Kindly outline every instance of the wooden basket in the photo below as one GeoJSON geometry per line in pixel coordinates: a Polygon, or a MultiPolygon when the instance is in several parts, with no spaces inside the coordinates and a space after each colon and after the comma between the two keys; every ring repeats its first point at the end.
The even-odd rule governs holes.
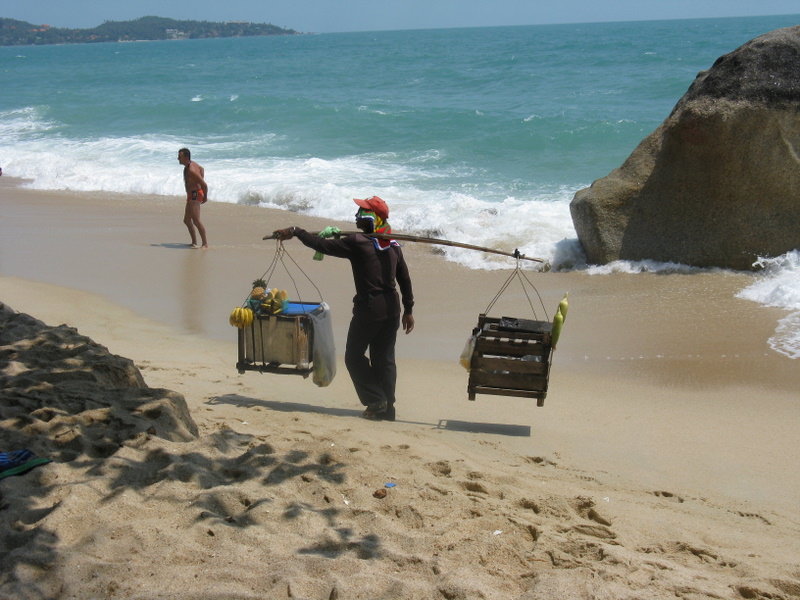
{"type": "Polygon", "coordinates": [[[537,406],[542,406],[547,393],[552,352],[551,339],[552,323],[547,321],[536,321],[508,317],[494,318],[481,314],[474,332],[476,337],[470,363],[468,389],[469,400],[475,400],[476,394],[485,394],[537,398],[537,406]]]}

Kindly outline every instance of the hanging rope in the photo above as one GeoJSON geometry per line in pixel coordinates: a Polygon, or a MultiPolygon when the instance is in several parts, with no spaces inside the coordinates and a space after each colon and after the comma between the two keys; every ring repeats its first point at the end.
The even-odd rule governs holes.
{"type": "Polygon", "coordinates": [[[289,258],[294,265],[307,280],[316,291],[321,302],[323,299],[320,289],[316,285],[295,260],[285,249],[282,241],[278,241],[278,245],[282,251],[281,254],[281,262],[294,287],[298,300],[302,302],[300,293],[297,284],[283,259],[284,255],[289,258]]]}
{"type": "Polygon", "coordinates": [[[522,270],[520,264],[520,258],[518,255],[516,266],[514,270],[502,285],[500,289],[496,294],[484,311],[484,314],[489,314],[489,312],[500,297],[506,290],[511,283],[515,279],[519,280],[523,291],[525,295],[535,320],[539,320],[531,298],[526,287],[526,283],[535,293],[538,298],[545,316],[545,320],[547,320],[547,312],[540,294],[537,289],[527,277],[522,270]]]}
{"type": "Polygon", "coordinates": [[[287,257],[307,280],[316,291],[320,300],[324,299],[319,288],[288,252],[284,246],[282,241],[278,240],[276,246],[276,251],[271,263],[261,277],[266,283],[265,289],[269,289],[269,283],[273,276],[279,264],[281,265],[291,281],[295,291],[298,301],[302,303],[302,298],[296,281],[286,263],[284,258],[287,257]]]}

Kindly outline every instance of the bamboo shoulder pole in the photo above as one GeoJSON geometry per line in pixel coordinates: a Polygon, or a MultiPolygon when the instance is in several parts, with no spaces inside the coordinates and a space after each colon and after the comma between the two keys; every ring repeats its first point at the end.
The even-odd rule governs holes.
{"type": "MultiPolygon", "coordinates": [[[[547,263],[544,259],[533,257],[529,257],[516,250],[512,253],[465,243],[442,239],[394,233],[386,234],[371,233],[366,235],[377,238],[430,244],[456,247],[490,253],[526,260],[542,263],[547,263]]],[[[359,231],[342,231],[335,235],[336,237],[364,232],[359,231]]],[[[275,239],[274,233],[262,238],[263,240],[275,239]]],[[[312,232],[313,235],[318,235],[320,232],[312,232]]]]}

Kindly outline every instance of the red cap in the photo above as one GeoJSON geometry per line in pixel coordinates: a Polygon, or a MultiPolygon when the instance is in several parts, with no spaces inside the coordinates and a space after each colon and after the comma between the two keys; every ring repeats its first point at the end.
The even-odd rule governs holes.
{"type": "Polygon", "coordinates": [[[383,220],[387,220],[389,215],[389,209],[384,200],[377,196],[373,196],[366,199],[353,199],[354,202],[360,207],[373,212],[383,220]]]}

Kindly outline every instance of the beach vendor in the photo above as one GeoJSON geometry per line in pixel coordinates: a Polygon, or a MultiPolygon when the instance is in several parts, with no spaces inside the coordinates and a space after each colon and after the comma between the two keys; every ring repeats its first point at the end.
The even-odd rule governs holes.
{"type": "Polygon", "coordinates": [[[208,200],[208,187],[204,179],[204,168],[197,163],[191,160],[191,154],[189,148],[181,148],[178,152],[178,162],[184,166],[183,174],[186,193],[186,202],[183,222],[189,230],[192,248],[198,248],[195,229],[199,232],[203,249],[207,249],[208,245],[205,227],[200,218],[200,206],[208,200]]]}
{"type": "Polygon", "coordinates": [[[391,229],[388,223],[389,208],[381,198],[374,196],[366,199],[353,199],[359,208],[355,216],[356,225],[363,233],[348,234],[338,238],[325,239],[295,226],[275,231],[273,236],[283,241],[296,236],[303,244],[326,255],[348,259],[351,264],[356,293],[353,302],[353,314],[348,332],[345,354],[345,363],[360,401],[366,408],[361,416],[374,420],[395,420],[395,391],[397,375],[395,356],[395,348],[397,332],[401,324],[407,335],[415,328],[412,312],[414,303],[410,274],[399,245],[395,240],[370,237],[371,233],[390,234],[391,229]],[[402,295],[402,317],[400,295],[402,295]]]}

